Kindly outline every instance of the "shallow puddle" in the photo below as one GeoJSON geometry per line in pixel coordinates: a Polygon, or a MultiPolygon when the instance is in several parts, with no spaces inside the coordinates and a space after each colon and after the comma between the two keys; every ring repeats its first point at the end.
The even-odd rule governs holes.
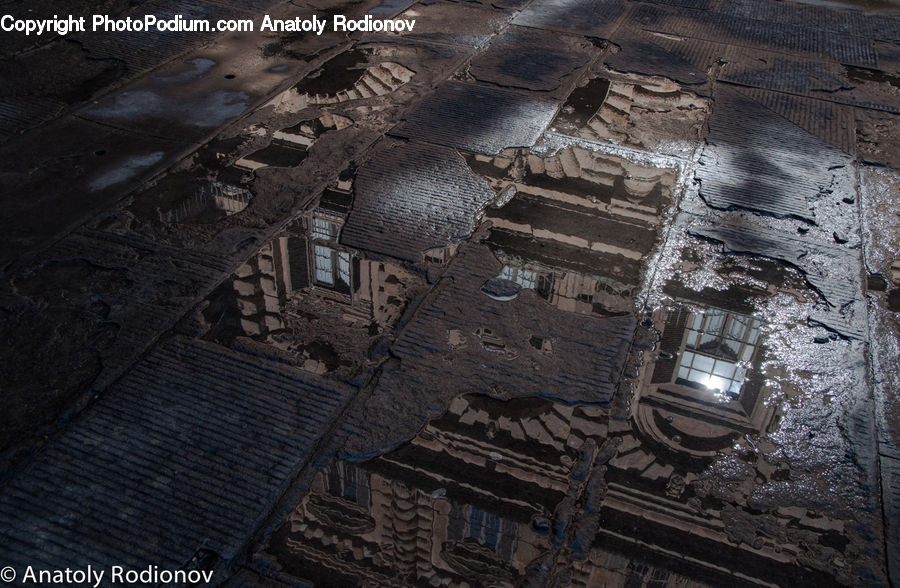
{"type": "MultiPolygon", "coordinates": [[[[554,549],[554,542],[565,536],[568,513],[553,514],[559,503],[579,489],[590,469],[597,440],[605,436],[604,411],[595,407],[569,407],[533,397],[505,402],[478,395],[458,397],[444,416],[431,422],[410,444],[366,462],[335,461],[317,474],[310,489],[281,528],[272,535],[267,550],[277,561],[282,573],[292,578],[313,580],[318,585],[356,585],[373,581],[381,585],[486,585],[513,586],[526,575],[526,568],[554,549]]],[[[600,488],[592,488],[590,503],[600,500],[600,488]]]]}
{"type": "Polygon", "coordinates": [[[495,158],[473,155],[467,156],[468,165],[475,171],[491,179],[493,187],[502,193],[494,205],[485,210],[483,220],[492,227],[486,242],[504,266],[502,272],[486,286],[485,293],[497,299],[513,297],[520,288],[534,289],[541,298],[564,310],[604,316],[616,316],[632,312],[647,257],[657,244],[661,216],[672,200],[676,174],[673,169],[657,168],[576,147],[566,147],[549,156],[540,156],[523,151],[509,152],[495,158]]]}
{"type": "Polygon", "coordinates": [[[327,105],[388,95],[411,80],[415,73],[399,63],[380,59],[382,53],[389,54],[387,50],[352,48],[337,55],[292,87],[274,98],[271,103],[276,106],[277,112],[298,112],[310,105],[327,105]]]}
{"type": "Polygon", "coordinates": [[[342,378],[351,378],[384,358],[386,347],[382,340],[401,316],[411,297],[422,285],[424,278],[396,263],[369,259],[358,250],[340,245],[340,235],[352,202],[352,194],[339,186],[325,191],[307,211],[294,219],[280,235],[267,243],[211,296],[197,317],[206,333],[205,337],[245,351],[295,365],[307,371],[342,378]]]}
{"type": "Polygon", "coordinates": [[[653,152],[688,157],[697,145],[705,119],[711,107],[710,100],[684,89],[681,85],[665,78],[626,75],[610,71],[590,79],[571,93],[552,123],[552,129],[561,134],[604,143],[611,143],[653,152]]]}
{"type": "MultiPolygon", "coordinates": [[[[749,367],[743,374],[731,373],[737,396],[727,402],[717,399],[708,381],[702,389],[685,374],[671,377],[669,401],[647,394],[633,419],[619,417],[600,405],[567,405],[531,396],[505,401],[477,394],[456,397],[445,414],[429,422],[410,442],[368,461],[335,460],[317,471],[305,495],[256,556],[262,574],[288,582],[309,581],[318,586],[361,585],[503,586],[526,585],[719,585],[731,581],[743,585],[789,578],[805,585],[828,577],[808,568],[811,559],[825,553],[839,562],[852,554],[841,534],[846,523],[807,506],[765,506],[751,491],[756,484],[784,484],[794,476],[789,459],[772,456],[771,442],[735,443],[771,426],[775,408],[764,403],[749,367]],[[724,571],[736,557],[756,564],[739,572],[724,571]]],[[[685,323],[689,332],[697,323],[729,347],[736,336],[751,366],[758,365],[758,333],[752,319],[708,309],[685,323]]],[[[714,362],[731,352],[717,351],[708,355],[714,362]]]]}

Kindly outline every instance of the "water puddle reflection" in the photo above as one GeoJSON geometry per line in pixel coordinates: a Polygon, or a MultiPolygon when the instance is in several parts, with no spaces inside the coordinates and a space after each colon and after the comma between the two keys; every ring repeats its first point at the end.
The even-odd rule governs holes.
{"type": "Polygon", "coordinates": [[[690,157],[711,107],[709,100],[686,90],[679,84],[669,79],[622,74],[610,71],[601,76],[592,78],[572,92],[552,124],[553,129],[562,134],[598,142],[609,142],[654,152],[690,157]]]}
{"type": "Polygon", "coordinates": [[[509,151],[493,158],[468,155],[468,163],[473,170],[489,179],[500,194],[494,206],[486,209],[482,219],[492,227],[486,242],[504,266],[500,274],[485,283],[483,291],[496,300],[510,300],[523,288],[532,289],[541,297],[562,310],[604,316],[619,316],[633,312],[633,298],[639,290],[645,260],[657,243],[660,218],[671,199],[676,177],[675,170],[643,165],[577,147],[567,147],[545,157],[522,151],[509,151]]]}
{"type": "Polygon", "coordinates": [[[192,160],[158,180],[154,185],[135,196],[129,210],[139,222],[160,223],[171,225],[205,225],[212,227],[227,217],[240,213],[250,205],[254,197],[252,186],[258,172],[266,168],[293,168],[303,164],[318,140],[326,133],[346,129],[354,124],[348,117],[327,113],[317,118],[302,120],[268,135],[265,128],[256,126],[246,129],[244,134],[226,139],[216,139],[200,149],[192,160]],[[269,141],[255,150],[250,146],[261,142],[260,135],[269,141]]]}
{"type": "Polygon", "coordinates": [[[336,55],[296,85],[275,97],[269,104],[276,106],[276,112],[298,112],[311,105],[329,105],[387,95],[409,82],[416,72],[396,62],[387,60],[391,53],[389,49],[366,49],[354,48],[336,55]]]}
{"type": "Polygon", "coordinates": [[[271,539],[268,550],[288,576],[324,586],[374,584],[383,585],[480,585],[513,586],[526,575],[526,568],[551,550],[568,514],[553,515],[558,505],[586,475],[598,440],[605,432],[602,409],[595,407],[572,407],[534,398],[504,402],[476,394],[457,398],[446,415],[431,422],[410,444],[366,462],[337,461],[319,471],[308,493],[271,539]]]}
{"type": "Polygon", "coordinates": [[[644,368],[646,375],[636,393],[634,417],[637,427],[652,439],[675,450],[693,455],[711,457],[728,448],[743,434],[766,434],[773,422],[775,409],[767,405],[763,379],[758,371],[763,355],[761,340],[761,320],[755,317],[711,307],[694,305],[680,305],[662,311],[657,315],[662,328],[657,352],[648,356],[649,363],[644,368]]]}
{"type": "MultiPolygon", "coordinates": [[[[428,423],[409,443],[366,461],[336,460],[320,469],[304,497],[256,557],[267,564],[261,573],[289,582],[310,582],[318,586],[357,585],[509,586],[580,585],[721,585],[727,583],[818,582],[833,578],[834,571],[813,563],[820,556],[839,563],[854,556],[842,535],[846,523],[798,500],[763,502],[760,489],[786,483],[795,473],[768,437],[777,428],[780,410],[763,375],[766,325],[756,316],[686,301],[655,312],[654,323],[661,332],[657,347],[645,350],[646,362],[633,382],[632,410],[623,412],[612,405],[571,405],[535,397],[502,400],[476,393],[455,397],[446,413],[428,423]],[[737,560],[754,563],[737,571],[729,563],[737,560]]],[[[505,271],[504,280],[531,289],[530,278],[505,271]]],[[[531,346],[541,350],[545,341],[535,340],[531,346]]]]}
{"type": "Polygon", "coordinates": [[[421,288],[424,280],[421,276],[397,263],[367,258],[363,253],[340,244],[340,234],[353,200],[348,182],[340,182],[334,187],[326,190],[308,210],[295,218],[281,234],[264,245],[256,255],[240,266],[231,279],[211,296],[199,317],[207,338],[257,354],[278,359],[314,373],[349,378],[384,355],[386,348],[381,340],[401,316],[413,292],[421,288]]]}

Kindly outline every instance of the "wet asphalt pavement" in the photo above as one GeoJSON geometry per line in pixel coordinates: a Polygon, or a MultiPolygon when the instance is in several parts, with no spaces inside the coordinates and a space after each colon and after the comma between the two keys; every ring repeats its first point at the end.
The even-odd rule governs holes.
{"type": "MultiPolygon", "coordinates": [[[[418,19],[409,34],[233,34],[221,36],[79,36],[37,44],[4,36],[0,112],[2,224],[0,476],[0,565],[49,569],[113,566],[213,571],[216,583],[229,586],[543,586],[896,585],[900,580],[900,401],[900,158],[900,7],[853,2],[553,0],[253,3],[193,0],[104,4],[109,13],[173,12],[212,17],[376,14],[418,19]],[[59,77],[53,88],[21,73],[39,66],[59,77]]],[[[32,8],[49,14],[60,7],[43,1],[32,8]]]]}

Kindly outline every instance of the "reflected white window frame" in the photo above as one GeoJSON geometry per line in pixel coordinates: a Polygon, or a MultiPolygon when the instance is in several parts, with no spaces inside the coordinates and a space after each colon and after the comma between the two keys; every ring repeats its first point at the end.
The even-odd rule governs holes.
{"type": "Polygon", "coordinates": [[[735,363],[694,352],[686,349],[682,354],[677,377],[703,386],[709,390],[734,395],[739,394],[748,370],[735,363]]]}
{"type": "Polygon", "coordinates": [[[333,286],[335,282],[334,278],[333,249],[326,246],[316,244],[314,247],[314,261],[316,277],[317,282],[333,286]]]}
{"type": "Polygon", "coordinates": [[[747,375],[748,369],[740,364],[745,365],[753,359],[759,344],[761,319],[717,309],[710,309],[705,312],[694,314],[688,326],[675,380],[682,380],[700,385],[709,390],[735,397],[739,394],[747,375]],[[734,352],[734,359],[716,351],[723,348],[734,352]]]}
{"type": "Polygon", "coordinates": [[[310,235],[313,240],[320,240],[332,242],[337,242],[338,228],[336,223],[323,218],[313,217],[310,231],[310,235]]]}
{"type": "Polygon", "coordinates": [[[502,270],[499,277],[514,282],[525,288],[535,289],[539,275],[537,271],[531,270],[524,268],[517,268],[505,264],[502,270]]]}
{"type": "Polygon", "coordinates": [[[758,346],[761,321],[757,318],[716,309],[711,309],[706,312],[694,315],[688,328],[684,348],[706,355],[717,358],[740,362],[750,362],[758,346]],[[735,358],[726,357],[703,348],[707,344],[715,342],[729,348],[733,348],[735,358]]]}
{"type": "Polygon", "coordinates": [[[340,281],[349,288],[351,284],[351,268],[352,254],[347,251],[338,250],[326,245],[315,243],[314,248],[314,259],[315,279],[316,283],[334,289],[340,281]]]}
{"type": "Polygon", "coordinates": [[[340,280],[349,285],[351,283],[350,278],[351,272],[350,267],[350,262],[351,258],[350,253],[343,251],[339,251],[337,257],[337,264],[338,276],[340,280]]]}

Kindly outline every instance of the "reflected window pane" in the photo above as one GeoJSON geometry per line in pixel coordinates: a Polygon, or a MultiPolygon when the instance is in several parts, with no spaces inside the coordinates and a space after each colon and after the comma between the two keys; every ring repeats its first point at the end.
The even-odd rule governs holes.
{"type": "Polygon", "coordinates": [[[686,341],[686,346],[689,348],[694,348],[698,347],[699,335],[697,332],[693,331],[689,331],[686,341]]]}
{"type": "Polygon", "coordinates": [[[706,373],[695,369],[691,369],[687,379],[692,382],[700,384],[704,384],[707,377],[706,373]]]}
{"type": "Polygon", "coordinates": [[[690,328],[695,331],[699,331],[702,327],[704,316],[701,314],[695,314],[692,316],[692,320],[690,328]]]}
{"type": "Polygon", "coordinates": [[[753,353],[755,349],[754,347],[748,345],[744,349],[741,355],[741,361],[749,362],[751,360],[753,353]]]}
{"type": "Polygon", "coordinates": [[[747,372],[746,368],[739,367],[736,363],[710,357],[702,354],[686,350],[682,354],[677,377],[682,384],[691,383],[712,391],[726,392],[735,394],[739,393],[747,372]]]}
{"type": "Polygon", "coordinates": [[[338,255],[338,263],[339,279],[345,283],[350,284],[350,254],[346,252],[340,252],[338,255]]]}
{"type": "Polygon", "coordinates": [[[332,258],[333,251],[331,248],[319,245],[315,245],[315,258],[316,280],[327,285],[334,285],[334,276],[332,258]]]}
{"type": "Polygon", "coordinates": [[[732,339],[743,340],[746,330],[746,325],[748,321],[745,317],[741,317],[732,315],[732,319],[728,330],[728,334],[732,339]]]}
{"type": "Polygon", "coordinates": [[[701,355],[695,355],[693,360],[692,367],[696,369],[701,370],[707,373],[711,373],[713,368],[714,360],[709,357],[701,355]]]}
{"type": "Polygon", "coordinates": [[[730,378],[734,377],[736,367],[734,364],[720,360],[716,360],[713,372],[714,375],[726,378],[730,378]]]}
{"type": "Polygon", "coordinates": [[[484,542],[489,545],[496,546],[500,527],[500,518],[494,514],[489,512],[485,512],[484,537],[484,542]]]}
{"type": "Polygon", "coordinates": [[[519,273],[517,281],[522,287],[527,288],[533,288],[535,283],[535,272],[527,270],[519,270],[519,273]]]}
{"type": "Polygon", "coordinates": [[[335,224],[323,219],[313,218],[311,236],[314,239],[319,239],[329,241],[335,241],[337,236],[337,228],[335,224]]]}
{"type": "Polygon", "coordinates": [[[704,329],[707,333],[717,334],[721,332],[725,317],[721,311],[711,311],[706,314],[704,329]]]}

